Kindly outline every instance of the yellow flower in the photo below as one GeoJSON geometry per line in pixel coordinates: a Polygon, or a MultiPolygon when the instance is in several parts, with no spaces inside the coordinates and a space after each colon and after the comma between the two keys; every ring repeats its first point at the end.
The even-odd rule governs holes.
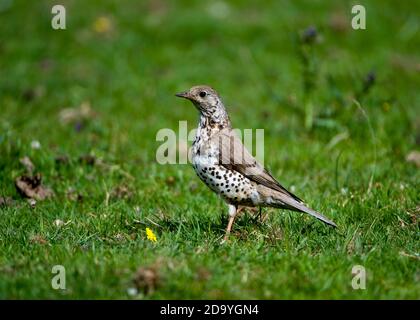
{"type": "Polygon", "coordinates": [[[109,18],[102,16],[96,19],[93,25],[93,29],[98,33],[106,33],[111,31],[112,29],[112,24],[109,18]]]}
{"type": "Polygon", "coordinates": [[[153,242],[156,242],[157,240],[156,236],[150,228],[146,228],[146,231],[147,239],[153,242]]]}

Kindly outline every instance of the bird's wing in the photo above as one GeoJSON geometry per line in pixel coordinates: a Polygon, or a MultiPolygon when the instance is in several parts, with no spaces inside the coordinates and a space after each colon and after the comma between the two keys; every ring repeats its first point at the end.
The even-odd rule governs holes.
{"type": "Polygon", "coordinates": [[[267,187],[290,196],[298,202],[304,202],[299,198],[290,192],[281,185],[249,152],[245,147],[232,129],[226,128],[214,135],[211,139],[213,143],[218,143],[219,149],[219,163],[228,169],[236,171],[240,173],[256,183],[261,184],[267,187]]]}

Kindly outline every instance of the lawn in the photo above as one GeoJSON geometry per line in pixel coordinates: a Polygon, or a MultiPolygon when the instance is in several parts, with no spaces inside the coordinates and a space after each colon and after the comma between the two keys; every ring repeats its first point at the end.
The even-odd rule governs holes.
{"type": "Polygon", "coordinates": [[[419,180],[420,120],[420,3],[403,1],[358,1],[366,7],[366,30],[352,30],[351,3],[331,1],[269,1],[263,3],[247,1],[99,1],[60,1],[66,7],[66,30],[53,30],[51,25],[53,1],[26,1],[0,0],[0,299],[314,299],[420,299],[419,180]],[[190,164],[158,164],[155,153],[162,143],[155,138],[159,130],[169,128],[178,133],[179,121],[187,121],[189,131],[197,127],[198,114],[192,104],[173,95],[197,84],[209,84],[222,95],[235,128],[243,129],[264,129],[264,163],[282,184],[339,225],[335,230],[306,215],[276,209],[263,209],[263,220],[254,220],[252,211],[244,212],[236,221],[229,242],[220,245],[228,219],[226,204],[198,180],[190,164]],[[42,179],[40,186],[53,195],[37,202],[22,195],[15,186],[25,175],[31,182],[38,173],[42,179]],[[365,290],[352,288],[352,267],[359,265],[366,269],[365,290]],[[58,265],[65,267],[65,289],[52,289],[52,267],[58,265]],[[156,242],[147,238],[146,227],[156,235],[156,242]]]}

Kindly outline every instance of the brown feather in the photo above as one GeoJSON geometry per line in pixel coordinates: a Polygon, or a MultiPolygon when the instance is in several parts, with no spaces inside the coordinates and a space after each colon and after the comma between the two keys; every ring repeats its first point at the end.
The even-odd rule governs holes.
{"type": "Polygon", "coordinates": [[[320,213],[306,206],[303,202],[299,202],[292,198],[284,194],[272,189],[266,187],[261,185],[257,187],[259,194],[265,198],[266,202],[268,202],[270,206],[280,208],[287,209],[295,211],[302,212],[309,214],[329,225],[334,226],[332,227],[337,227],[336,224],[324,216],[320,213]]]}
{"type": "Polygon", "coordinates": [[[302,203],[303,201],[295,195],[290,192],[285,188],[251,155],[231,128],[226,128],[212,136],[210,143],[217,143],[219,146],[219,161],[221,165],[231,170],[237,171],[256,183],[261,184],[291,197],[298,202],[302,203]]]}

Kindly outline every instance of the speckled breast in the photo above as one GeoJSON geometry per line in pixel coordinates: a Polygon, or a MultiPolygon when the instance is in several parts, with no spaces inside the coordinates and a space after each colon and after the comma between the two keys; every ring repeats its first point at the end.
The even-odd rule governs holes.
{"type": "Polygon", "coordinates": [[[197,155],[192,158],[193,167],[199,178],[211,189],[222,196],[228,203],[244,205],[253,205],[256,197],[256,189],[251,181],[238,172],[227,169],[221,165],[218,164],[218,158],[210,155],[197,155]]]}

